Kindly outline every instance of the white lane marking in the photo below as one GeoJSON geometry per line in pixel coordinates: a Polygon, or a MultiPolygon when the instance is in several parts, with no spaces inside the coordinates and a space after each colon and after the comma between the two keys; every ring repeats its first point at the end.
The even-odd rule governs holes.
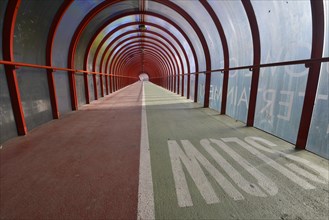
{"type": "Polygon", "coordinates": [[[328,170],[317,165],[303,158],[302,158],[282,152],[265,147],[256,142],[257,141],[261,142],[271,147],[277,146],[275,144],[265,139],[258,137],[246,137],[245,140],[248,143],[252,145],[256,148],[260,150],[274,154],[280,155],[294,161],[305,165],[309,167],[317,173],[327,181],[329,181],[329,172],[328,170]]]}
{"type": "Polygon", "coordinates": [[[139,178],[138,201],[138,208],[137,219],[141,220],[145,219],[155,219],[154,208],[154,197],[153,188],[152,173],[151,166],[150,153],[148,133],[147,120],[145,102],[145,94],[144,81],[142,87],[142,103],[141,132],[140,155],[139,178]]]}
{"type": "MultiPolygon", "coordinates": [[[[208,139],[204,139],[200,141],[201,144],[204,148],[214,159],[223,169],[232,180],[243,190],[249,194],[253,195],[254,196],[265,197],[267,196],[257,185],[253,184],[248,181],[225,159],[210,145],[210,141],[208,139]]],[[[217,145],[221,145],[221,143],[212,139],[212,142],[216,143],[217,145]]]]}
{"type": "Polygon", "coordinates": [[[263,154],[253,147],[242,141],[237,138],[233,137],[235,138],[223,138],[221,139],[225,142],[234,142],[238,144],[260,159],[264,161],[267,164],[278,171],[289,179],[293,182],[297,184],[301,187],[305,189],[315,189],[315,187],[286,168],[279,164],[275,161],[263,154]]]}
{"type": "Polygon", "coordinates": [[[309,172],[302,168],[301,168],[295,164],[291,163],[287,164],[285,164],[286,166],[292,170],[300,175],[305,177],[312,181],[317,182],[322,184],[326,184],[326,181],[319,178],[315,175],[309,172]]]}
{"type": "Polygon", "coordinates": [[[180,207],[192,206],[193,205],[187,184],[182,165],[181,161],[182,161],[196,185],[202,196],[207,204],[219,203],[219,200],[215,192],[197,161],[195,157],[195,153],[193,145],[187,146],[188,144],[186,142],[182,141],[185,150],[187,155],[185,154],[176,141],[170,141],[169,139],[168,144],[169,150],[172,166],[176,188],[178,203],[180,207]]]}
{"type": "Polygon", "coordinates": [[[227,194],[235,200],[243,200],[244,198],[240,192],[206,159],[188,140],[181,140],[185,153],[183,151],[180,147],[177,142],[173,140],[169,140],[168,145],[174,179],[178,203],[179,206],[182,207],[193,206],[191,196],[188,187],[183,169],[182,164],[183,163],[198,189],[207,204],[219,203],[219,200],[211,185],[203,171],[200,166],[200,163],[223,189],[227,194]]]}
{"type": "MultiPolygon", "coordinates": [[[[278,189],[275,183],[253,166],[246,160],[228,146],[223,142],[219,140],[215,139],[210,139],[210,141],[216,144],[229,155],[240,165],[248,172],[257,180],[259,185],[270,195],[272,196],[277,194],[278,193],[278,189]]],[[[215,154],[211,155],[214,156],[215,154]]]]}

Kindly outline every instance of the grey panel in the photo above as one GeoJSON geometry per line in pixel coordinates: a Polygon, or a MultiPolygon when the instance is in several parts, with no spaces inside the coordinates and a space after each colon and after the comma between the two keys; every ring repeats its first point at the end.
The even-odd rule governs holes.
{"type": "Polygon", "coordinates": [[[103,86],[102,84],[103,88],[104,96],[106,96],[106,77],[108,76],[102,76],[103,82],[103,86]]]}
{"type": "Polygon", "coordinates": [[[78,105],[79,107],[86,104],[85,93],[84,81],[84,77],[83,74],[75,74],[76,88],[78,103],[78,105]]]}
{"type": "Polygon", "coordinates": [[[58,109],[60,113],[60,114],[64,114],[68,112],[72,111],[71,100],[69,84],[68,73],[64,71],[56,71],[55,73],[54,71],[54,76],[56,91],[57,100],[58,104],[58,109]]]}
{"type": "Polygon", "coordinates": [[[101,89],[100,80],[100,76],[98,75],[96,75],[96,83],[98,98],[101,98],[101,89]]]}
{"type": "MultiPolygon", "coordinates": [[[[59,25],[54,39],[52,56],[53,58],[52,62],[54,66],[61,67],[66,67],[68,58],[68,52],[72,37],[77,27],[87,13],[103,1],[104,0],[94,0],[92,1],[74,1],[67,10],[61,20],[59,25]]],[[[60,112],[64,113],[71,110],[71,103],[68,107],[68,102],[70,102],[70,94],[69,87],[65,87],[68,83],[68,78],[67,73],[58,75],[55,72],[56,90],[58,97],[61,93],[62,102],[58,98],[60,112]]],[[[84,84],[77,84],[78,98],[79,105],[85,104],[85,94],[80,91],[84,91],[84,84]]],[[[93,89],[89,86],[90,100],[94,100],[93,89]]],[[[80,82],[80,78],[75,80],[80,82]]]]}
{"type": "Polygon", "coordinates": [[[13,113],[12,108],[10,97],[8,89],[7,82],[5,74],[3,65],[0,65],[0,143],[2,143],[7,140],[13,137],[17,136],[17,130],[13,113]]]}
{"type": "Polygon", "coordinates": [[[0,3],[0,28],[1,32],[0,37],[0,57],[1,61],[3,59],[2,50],[2,35],[3,23],[6,9],[8,0],[1,0],[0,3]]]}
{"type": "Polygon", "coordinates": [[[52,120],[52,111],[50,102],[48,84],[47,79],[46,70],[34,69],[21,68],[17,70],[17,74],[19,89],[21,96],[22,105],[28,131],[42,124],[52,120]]]}
{"type": "MultiPolygon", "coordinates": [[[[306,149],[324,157],[329,159],[329,103],[328,99],[329,95],[329,87],[328,89],[329,81],[329,63],[324,63],[322,66],[321,74],[317,92],[316,100],[313,112],[311,125],[306,149]]],[[[326,56],[328,58],[328,52],[326,56]]]]}
{"type": "Polygon", "coordinates": [[[15,28],[14,37],[14,56],[16,61],[36,64],[40,64],[44,65],[46,57],[46,45],[49,29],[52,22],[53,18],[63,1],[56,0],[51,2],[51,4],[47,1],[31,0],[29,1],[22,1],[20,6],[18,12],[15,28]]]}
{"type": "MultiPolygon", "coordinates": [[[[328,89],[329,81],[329,62],[325,63],[322,63],[320,76],[318,86],[315,104],[312,117],[311,125],[308,138],[306,149],[317,154],[329,159],[329,87],[328,89]]],[[[329,2],[324,0],[325,24],[324,51],[323,57],[329,57],[329,2]]]]}
{"type": "MultiPolygon", "coordinates": [[[[42,1],[33,0],[29,1],[22,1],[18,13],[15,27],[14,38],[14,53],[15,61],[28,63],[45,65],[46,49],[46,45],[49,29],[54,16],[63,1],[53,1],[50,5],[48,1],[42,1]]],[[[22,104],[27,126],[29,130],[50,120],[52,120],[52,115],[46,71],[42,69],[23,68],[23,67],[17,70],[18,83],[21,96],[22,104]]]]}
{"type": "Polygon", "coordinates": [[[88,75],[88,80],[89,96],[90,102],[94,100],[95,100],[94,86],[93,79],[93,75],[89,74],[88,75]]]}
{"type": "MultiPolygon", "coordinates": [[[[14,117],[11,102],[5,73],[3,65],[0,65],[0,143],[2,143],[7,140],[13,137],[17,136],[17,131],[14,117]]],[[[4,29],[3,28],[3,18],[7,4],[7,0],[3,0],[5,1],[0,1],[0,30],[4,29]]],[[[0,60],[4,59],[3,58],[2,53],[2,34],[0,34],[0,60]]]]}

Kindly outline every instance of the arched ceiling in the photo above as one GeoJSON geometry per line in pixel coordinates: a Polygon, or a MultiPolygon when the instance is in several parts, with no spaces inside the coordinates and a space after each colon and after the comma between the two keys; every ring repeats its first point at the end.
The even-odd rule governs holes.
{"type": "MultiPolygon", "coordinates": [[[[219,0],[57,0],[1,0],[0,4],[1,14],[1,62],[4,66],[15,114],[16,121],[23,121],[22,107],[18,107],[20,96],[15,70],[17,65],[39,69],[37,77],[32,74],[25,74],[26,69],[22,68],[19,74],[27,84],[36,80],[48,82],[50,100],[54,119],[58,117],[58,108],[53,71],[65,71],[69,85],[59,84],[62,92],[69,92],[72,111],[77,109],[78,105],[84,104],[136,81],[142,73],[148,74],[150,81],[197,102],[208,108],[211,105],[221,112],[244,122],[249,126],[253,126],[256,112],[256,101],[269,106],[269,93],[266,89],[274,89],[281,91],[283,87],[298,91],[296,100],[301,103],[300,114],[302,119],[299,126],[298,145],[304,145],[310,123],[320,72],[324,72],[323,63],[328,62],[328,25],[329,3],[325,0],[290,1],[219,0]],[[218,101],[211,97],[211,91],[217,91],[218,101]],[[47,68],[47,79],[43,79],[45,70],[47,68]],[[306,100],[298,100],[303,96],[306,100]]],[[[47,99],[48,91],[40,95],[39,99],[47,99]]],[[[18,133],[26,133],[23,125],[18,133]]],[[[280,132],[280,128],[271,128],[280,132]]],[[[69,108],[66,103],[62,107],[69,108]]]]}

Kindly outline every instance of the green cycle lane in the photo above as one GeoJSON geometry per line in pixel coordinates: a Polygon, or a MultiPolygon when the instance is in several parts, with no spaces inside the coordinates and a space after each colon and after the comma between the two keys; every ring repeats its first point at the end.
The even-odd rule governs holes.
{"type": "Polygon", "coordinates": [[[329,212],[328,161],[308,152],[294,150],[292,145],[255,128],[247,128],[243,124],[212,110],[200,107],[201,106],[151,83],[144,83],[145,98],[154,194],[155,219],[326,219],[329,212]]]}

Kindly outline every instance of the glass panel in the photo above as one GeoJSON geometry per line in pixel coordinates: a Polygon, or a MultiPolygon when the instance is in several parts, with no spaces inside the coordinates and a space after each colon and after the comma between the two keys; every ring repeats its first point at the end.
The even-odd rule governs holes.
{"type": "MultiPolygon", "coordinates": [[[[52,5],[45,1],[22,1],[18,13],[15,28],[14,39],[15,61],[28,63],[45,65],[45,58],[46,44],[49,30],[54,16],[62,3],[62,1],[54,1],[52,5]]],[[[52,107],[51,109],[46,69],[41,69],[22,68],[17,70],[17,73],[19,88],[21,95],[22,104],[28,130],[29,130],[52,119],[52,107]]]]}
{"type": "Polygon", "coordinates": [[[257,127],[292,143],[295,143],[299,126],[303,102],[308,70],[304,65],[295,65],[293,66],[274,67],[261,69],[256,108],[255,121],[255,127],[257,127]],[[300,77],[296,77],[296,73],[300,75],[300,77]],[[298,72],[294,71],[299,68],[298,72]]]}
{"type": "Polygon", "coordinates": [[[54,40],[52,56],[53,58],[53,65],[60,67],[66,67],[68,58],[68,52],[73,34],[76,29],[84,17],[95,7],[104,0],[94,0],[92,1],[73,1],[62,18],[58,27],[54,40]]]}
{"type": "MultiPolygon", "coordinates": [[[[212,7],[221,23],[225,33],[228,45],[230,60],[229,67],[234,67],[247,65],[251,65],[253,62],[253,45],[250,27],[246,13],[241,1],[225,1],[209,0],[208,2],[212,7]]],[[[251,74],[247,71],[232,71],[229,73],[228,96],[226,112],[229,116],[241,121],[246,122],[249,97],[251,74]]],[[[221,95],[222,89],[222,74],[213,74],[212,84],[215,92],[217,88],[218,95],[221,95]],[[213,84],[213,80],[218,82],[213,84]]],[[[219,109],[221,104],[217,105],[219,111],[219,109]]],[[[216,92],[212,94],[216,95],[216,92]]],[[[219,99],[221,102],[221,97],[219,99]]],[[[221,62],[223,62],[222,58],[221,62]]]]}
{"type": "MultiPolygon", "coordinates": [[[[88,59],[88,68],[91,69],[92,67],[92,62],[94,58],[95,52],[99,44],[104,37],[112,30],[120,25],[127,23],[134,22],[139,17],[137,16],[127,16],[113,22],[104,28],[101,32],[97,37],[92,46],[90,52],[88,59]]],[[[108,39],[103,45],[98,53],[101,54],[105,51],[106,46],[107,45],[112,41],[108,39]]],[[[99,71],[99,67],[101,56],[97,56],[96,63],[96,71],[99,71]]],[[[124,28],[125,29],[120,29],[115,36],[116,36],[128,30],[124,28]]],[[[129,30],[134,30],[131,26],[129,30]]],[[[113,38],[114,37],[110,38],[113,39],[113,38]]]]}
{"type": "MultiPolygon", "coordinates": [[[[322,63],[319,81],[316,98],[315,104],[313,112],[311,125],[308,138],[307,145],[306,149],[317,154],[329,159],[329,100],[328,102],[329,91],[328,87],[329,83],[329,64],[328,62],[322,63]]],[[[324,51],[323,57],[329,57],[329,2],[324,0],[325,24],[324,51]]]]}
{"type": "MultiPolygon", "coordinates": [[[[180,15],[175,11],[158,3],[150,1],[148,1],[148,11],[151,11],[162,15],[169,18],[171,20],[179,26],[188,36],[192,43],[194,48],[195,48],[197,56],[197,59],[199,63],[199,70],[205,70],[205,59],[203,49],[201,45],[200,41],[193,29],[187,21],[180,15]]],[[[145,17],[146,21],[150,21],[150,22],[158,24],[172,32],[175,36],[179,36],[177,29],[175,28],[170,24],[160,19],[154,17],[148,16],[145,17]]],[[[182,39],[182,44],[184,41],[184,44],[188,45],[185,40],[183,36],[178,39],[182,39]]]]}
{"type": "Polygon", "coordinates": [[[138,10],[139,5],[139,1],[130,0],[129,1],[125,1],[119,2],[108,7],[103,10],[96,15],[89,23],[83,32],[77,46],[75,62],[75,68],[83,69],[84,54],[91,38],[99,27],[107,20],[121,13],[125,12],[138,10]]]}
{"type": "MultiPolygon", "coordinates": [[[[10,98],[4,67],[3,65],[0,65],[0,104],[1,102],[0,109],[0,143],[2,143],[7,140],[13,137],[17,136],[17,131],[14,117],[10,98]]],[[[5,15],[5,11],[7,4],[7,0],[3,1],[0,1],[0,30],[4,29],[3,28],[3,16],[5,15]]],[[[2,53],[2,43],[0,43],[0,60],[4,59],[3,58],[2,53]]],[[[0,42],[2,42],[2,34],[0,34],[0,42]]]]}
{"type": "MultiPolygon", "coordinates": [[[[264,63],[293,60],[298,59],[306,59],[310,58],[312,38],[312,22],[310,1],[252,1],[259,26],[262,53],[261,62],[264,63]],[[271,28],[269,28],[268,24],[271,24],[271,28]]],[[[255,126],[292,143],[296,143],[297,134],[299,126],[308,71],[303,65],[293,65],[291,66],[264,68],[260,70],[259,86],[257,99],[255,121],[255,126]]]]}
{"type": "Polygon", "coordinates": [[[190,76],[190,99],[193,100],[194,100],[195,86],[195,75],[193,74],[191,75],[190,76]]]}
{"type": "MultiPolygon", "coordinates": [[[[102,67],[103,69],[104,67],[103,72],[106,72],[105,69],[105,65],[109,55],[116,45],[122,41],[123,41],[130,37],[134,36],[138,36],[137,32],[136,34],[130,34],[125,36],[121,38],[111,45],[111,46],[107,51],[105,55],[103,63],[103,67],[102,67]]],[[[112,53],[110,61],[111,61],[111,60],[113,56],[118,50],[122,45],[121,43],[121,46],[120,46],[112,53]]],[[[134,42],[137,39],[133,39],[134,42]]],[[[105,46],[108,47],[108,45],[105,46]]],[[[101,54],[100,58],[102,56],[101,54]]],[[[110,62],[109,63],[110,65],[110,62]]]]}
{"type": "Polygon", "coordinates": [[[221,108],[222,92],[223,74],[220,72],[213,72],[212,74],[209,99],[209,107],[220,112],[221,108]]]}
{"type": "MultiPolygon", "coordinates": [[[[154,31],[160,34],[170,41],[178,51],[179,54],[182,59],[183,64],[184,68],[184,73],[187,73],[187,63],[186,56],[185,58],[183,51],[183,47],[182,49],[179,45],[170,35],[163,31],[159,29],[154,27],[150,27],[150,30],[154,31]]],[[[182,73],[181,71],[180,73],[182,73]]]]}
{"type": "MultiPolygon", "coordinates": [[[[229,72],[229,79],[228,86],[227,101],[226,114],[234,118],[243,122],[246,122],[249,102],[249,96],[251,77],[251,72],[247,70],[234,70],[229,72]]],[[[232,61],[231,59],[230,63],[234,63],[232,61]]]]}
{"type": "MultiPolygon", "coordinates": [[[[99,51],[96,61],[96,71],[99,71],[99,64],[101,59],[101,55],[99,54],[102,54],[106,48],[107,45],[120,35],[125,32],[134,30],[132,27],[132,26],[124,28],[123,28],[113,34],[105,41],[103,45],[99,51]]],[[[98,36],[93,44],[93,45],[90,51],[88,61],[88,67],[90,71],[92,68],[92,64],[96,50],[100,42],[103,38],[103,36],[99,35],[98,36]]]]}
{"type": "Polygon", "coordinates": [[[147,16],[145,16],[145,20],[149,22],[157,24],[165,28],[175,36],[182,45],[189,59],[191,72],[195,72],[195,64],[194,59],[191,48],[190,47],[186,40],[185,40],[183,36],[178,30],[168,23],[167,22],[155,17],[147,16]]]}
{"type": "Polygon", "coordinates": [[[184,96],[187,97],[187,75],[184,75],[184,96]]]}
{"type": "MultiPolygon", "coordinates": [[[[174,69],[175,73],[177,73],[181,72],[180,61],[178,58],[177,54],[176,54],[175,50],[173,50],[170,44],[164,40],[157,36],[149,33],[147,33],[146,36],[151,36],[149,37],[155,38],[159,40],[170,49],[170,51],[165,47],[161,44],[161,46],[167,53],[174,63],[174,69]],[[180,69],[177,69],[176,61],[178,65],[178,68],[180,69]]],[[[159,43],[151,39],[147,39],[147,41],[152,42],[155,44],[159,44],[159,43]]]]}
{"type": "MultiPolygon", "coordinates": [[[[186,11],[189,15],[193,15],[193,19],[197,24],[201,30],[206,40],[209,50],[211,58],[211,68],[214,69],[223,68],[220,61],[223,57],[223,53],[221,41],[218,32],[214,23],[212,19],[209,14],[199,1],[189,1],[188,3],[185,1],[172,1],[186,11]]],[[[200,70],[205,70],[204,68],[200,70]]],[[[190,32],[185,32],[188,33],[190,32]]]]}
{"type": "Polygon", "coordinates": [[[202,105],[204,104],[204,100],[205,86],[205,74],[199,74],[198,83],[198,95],[197,102],[202,105]]]}

